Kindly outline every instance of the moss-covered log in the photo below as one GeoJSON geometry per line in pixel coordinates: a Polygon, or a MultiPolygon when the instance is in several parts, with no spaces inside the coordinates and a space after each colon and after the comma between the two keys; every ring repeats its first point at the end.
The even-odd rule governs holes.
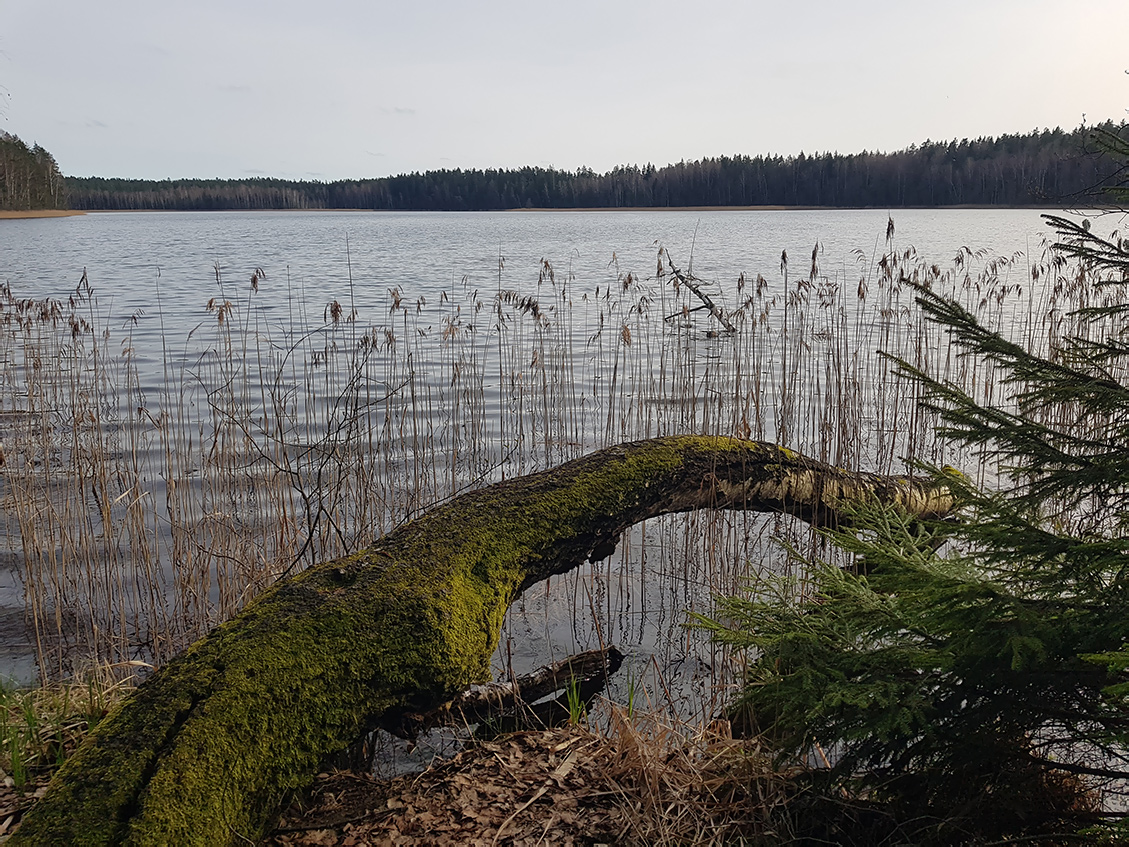
{"type": "Polygon", "coordinates": [[[624,530],[639,521],[667,513],[708,507],[788,512],[809,521],[833,522],[838,502],[876,497],[925,516],[945,513],[951,506],[948,495],[899,478],[849,474],[772,445],[732,439],[686,436],[631,443],[603,450],[553,469],[464,494],[392,532],[363,552],[317,566],[275,585],[236,616],[155,673],[124,704],[102,722],[58,774],[9,844],[236,844],[256,840],[288,793],[307,784],[325,757],[349,745],[372,723],[439,706],[471,683],[485,679],[507,607],[524,587],[609,553],[624,530]]]}

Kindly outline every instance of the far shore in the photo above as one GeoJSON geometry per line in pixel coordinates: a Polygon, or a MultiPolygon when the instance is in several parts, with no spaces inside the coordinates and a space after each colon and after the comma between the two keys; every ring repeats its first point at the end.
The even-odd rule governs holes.
{"type": "Polygon", "coordinates": [[[960,210],[1026,209],[1033,210],[1062,210],[1063,205],[997,205],[953,204],[938,206],[897,206],[889,207],[867,206],[829,206],[795,205],[671,206],[592,207],[560,208],[539,207],[506,209],[512,212],[549,212],[572,211],[576,212],[621,211],[637,212],[643,211],[837,211],[960,210]]]}
{"type": "Polygon", "coordinates": [[[0,210],[0,219],[46,218],[76,216],[87,214],[83,211],[73,210],[0,210]]]}
{"type": "MultiPolygon", "coordinates": [[[[620,207],[549,207],[515,208],[500,210],[426,210],[420,213],[441,212],[465,212],[499,211],[519,213],[526,212],[712,212],[735,211],[871,211],[928,210],[987,210],[1000,209],[1044,211],[1049,210],[1060,211],[1067,207],[1063,205],[1018,205],[1014,206],[963,204],[959,205],[882,207],[850,206],[751,205],[739,206],[642,206],[620,207]]],[[[70,210],[0,211],[0,219],[60,217],[93,214],[138,213],[167,213],[212,211],[230,213],[256,212],[287,213],[347,212],[370,213],[379,212],[402,213],[416,210],[349,208],[308,208],[298,209],[168,210],[164,209],[70,210]]]]}

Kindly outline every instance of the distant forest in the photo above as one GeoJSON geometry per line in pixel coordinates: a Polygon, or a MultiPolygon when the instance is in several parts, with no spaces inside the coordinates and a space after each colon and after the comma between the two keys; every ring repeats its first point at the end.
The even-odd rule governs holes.
{"type": "Polygon", "coordinates": [[[19,211],[66,208],[67,200],[66,183],[53,156],[39,145],[30,147],[17,137],[0,130],[0,210],[15,210],[19,211]]]}
{"type": "MultiPolygon", "coordinates": [[[[924,143],[893,153],[824,154],[785,156],[725,156],[663,166],[621,166],[601,175],[585,167],[574,172],[540,167],[505,170],[442,170],[371,179],[325,182],[256,178],[241,180],[145,180],[67,177],[64,192],[52,157],[38,146],[29,149],[12,136],[3,136],[3,208],[57,207],[69,199],[70,208],[88,210],[235,210],[276,209],[465,210],[718,206],[926,207],[956,205],[1010,206],[1079,203],[1091,188],[1109,177],[1115,163],[1093,146],[1089,127],[1068,132],[1058,129],[972,140],[924,143]]],[[[1124,134],[1126,124],[1102,124],[1102,128],[1124,134]]]]}

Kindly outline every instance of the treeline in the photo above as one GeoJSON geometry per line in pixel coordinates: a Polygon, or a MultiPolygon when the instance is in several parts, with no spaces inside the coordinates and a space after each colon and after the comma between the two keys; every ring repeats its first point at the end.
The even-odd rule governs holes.
{"type": "Polygon", "coordinates": [[[0,210],[13,210],[22,211],[46,209],[64,209],[67,204],[67,184],[53,156],[37,144],[30,147],[17,137],[0,130],[0,210]]]}
{"type": "MultiPolygon", "coordinates": [[[[573,172],[533,166],[510,170],[439,170],[374,179],[327,182],[258,178],[242,180],[140,180],[93,178],[67,178],[71,204],[78,209],[226,210],[259,209],[491,210],[517,208],[598,208],[759,205],[877,207],[972,205],[1053,205],[1073,199],[1107,177],[1114,166],[1107,156],[1089,144],[1091,129],[1081,128],[1068,132],[1058,129],[972,140],[923,143],[898,152],[709,158],[665,166],[621,166],[601,175],[585,168],[573,172]]],[[[1113,132],[1124,132],[1124,123],[1102,125],[1113,132]]]]}

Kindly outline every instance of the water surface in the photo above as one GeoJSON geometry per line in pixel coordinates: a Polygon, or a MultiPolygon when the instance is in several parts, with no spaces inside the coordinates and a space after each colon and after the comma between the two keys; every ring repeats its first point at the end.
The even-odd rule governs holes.
{"type": "MultiPolygon", "coordinates": [[[[802,449],[819,450],[820,426],[832,370],[849,363],[858,396],[869,396],[870,360],[894,311],[909,309],[909,294],[863,316],[854,290],[876,285],[883,254],[911,255],[905,266],[982,269],[1001,256],[1019,283],[1045,250],[1046,228],[1033,210],[896,210],[891,221],[885,211],[652,211],[470,213],[317,212],[101,213],[65,218],[0,221],[0,276],[17,298],[85,298],[77,308],[102,329],[113,362],[126,358],[136,374],[107,390],[124,433],[176,404],[202,421],[195,439],[206,439],[217,392],[226,390],[223,361],[250,361],[266,379],[294,402],[295,421],[342,390],[349,373],[294,365],[295,358],[349,349],[369,332],[375,341],[365,378],[382,433],[397,432],[375,472],[388,514],[358,510],[359,492],[338,503],[342,523],[397,519],[461,487],[543,467],[613,441],[680,431],[720,432],[784,439],[802,449]],[[698,277],[726,311],[738,309],[763,276],[764,341],[727,342],[704,315],[687,312],[698,302],[670,284],[669,264],[698,277]],[[799,349],[822,345],[804,391],[779,399],[793,333],[799,349]],[[217,357],[226,340],[216,316],[230,302],[244,343],[217,357]],[[781,405],[811,402],[788,413],[812,422],[810,436],[780,431],[781,405]],[[334,302],[356,321],[332,322],[334,302]],[[802,304],[805,315],[783,311],[788,303],[802,304]],[[169,373],[183,380],[170,393],[169,373]]],[[[723,549],[692,515],[636,527],[614,558],[531,590],[512,612],[497,663],[521,670],[607,641],[632,654],[638,677],[653,672],[652,691],[676,681],[701,690],[721,677],[721,656],[683,632],[684,609],[706,610],[714,592],[732,590],[753,557],[779,556],[760,543],[774,533],[771,520],[744,516],[726,518],[723,549]]],[[[199,457],[161,466],[159,439],[151,431],[138,439],[147,495],[162,503],[147,530],[161,537],[159,558],[213,533],[220,518],[265,530],[278,513],[256,505],[253,482],[227,507],[204,499],[186,509],[184,539],[170,528],[169,479],[187,490],[204,486],[210,470],[199,457]]],[[[0,675],[33,675],[32,645],[23,631],[23,543],[9,514],[9,552],[0,570],[0,675]]],[[[885,468],[906,450],[880,436],[879,415],[907,412],[858,412],[854,426],[873,430],[853,464],[885,468]]],[[[213,611],[224,608],[221,566],[208,559],[206,597],[193,599],[213,611]]],[[[248,382],[233,402],[246,405],[248,422],[267,416],[262,393],[248,382]]],[[[123,605],[124,616],[154,617],[136,601],[123,605]]],[[[75,614],[100,614],[89,590],[75,614]]],[[[325,435],[315,424],[302,424],[304,438],[325,435]]],[[[120,583],[135,590],[136,571],[120,583]]],[[[189,601],[169,600],[175,612],[189,601]]],[[[108,611],[102,629],[118,620],[108,611]]]]}

